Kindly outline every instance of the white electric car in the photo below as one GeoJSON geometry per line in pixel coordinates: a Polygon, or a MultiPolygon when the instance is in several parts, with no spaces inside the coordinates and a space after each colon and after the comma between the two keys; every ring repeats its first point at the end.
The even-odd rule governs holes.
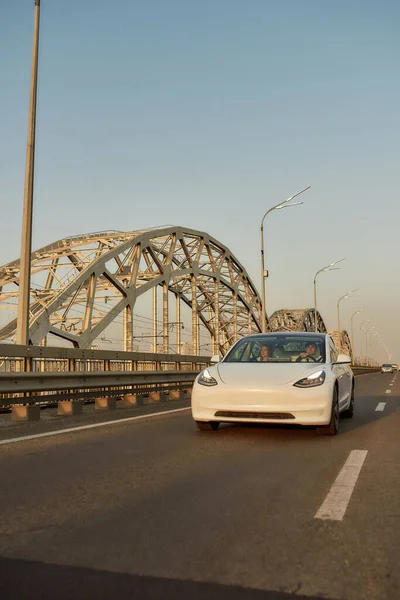
{"type": "Polygon", "coordinates": [[[212,358],[212,365],[201,372],[194,382],[191,405],[193,418],[200,430],[216,430],[221,422],[245,422],[297,424],[316,427],[320,435],[335,435],[338,431],[340,416],[352,417],[354,410],[354,376],[350,366],[351,360],[347,355],[339,354],[332,339],[328,334],[301,332],[277,333],[248,335],[238,341],[222,360],[218,355],[212,358]]]}

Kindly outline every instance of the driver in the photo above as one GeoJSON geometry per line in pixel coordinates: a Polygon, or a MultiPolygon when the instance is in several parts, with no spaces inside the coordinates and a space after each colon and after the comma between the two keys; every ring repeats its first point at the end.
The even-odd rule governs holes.
{"type": "Polygon", "coordinates": [[[296,362],[322,362],[322,357],[317,358],[316,354],[317,350],[317,346],[314,342],[310,342],[306,344],[305,348],[305,352],[302,352],[296,360],[296,362]]]}

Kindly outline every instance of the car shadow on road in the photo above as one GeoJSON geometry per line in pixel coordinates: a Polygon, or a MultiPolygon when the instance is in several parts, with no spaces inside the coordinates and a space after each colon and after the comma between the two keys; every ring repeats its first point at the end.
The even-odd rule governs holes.
{"type": "MultiPolygon", "coordinates": [[[[108,600],[112,598],[119,600],[178,600],[182,599],[199,600],[286,600],[290,598],[300,600],[307,597],[276,591],[263,591],[235,586],[135,575],[103,571],[80,567],[63,566],[33,561],[0,557],[0,599],[5,600],[17,599],[22,600],[55,600],[108,600]]],[[[307,600],[322,600],[322,598],[308,596],[307,600]]]]}

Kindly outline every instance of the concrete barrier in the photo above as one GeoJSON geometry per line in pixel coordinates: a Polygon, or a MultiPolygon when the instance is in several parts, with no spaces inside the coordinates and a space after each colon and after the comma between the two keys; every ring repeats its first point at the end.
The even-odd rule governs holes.
{"type": "Polygon", "coordinates": [[[114,397],[97,397],[99,398],[95,398],[95,410],[98,411],[116,410],[116,405],[117,399],[114,397]]]}
{"type": "Polygon", "coordinates": [[[169,400],[182,400],[184,397],[184,390],[183,390],[177,389],[179,390],[171,390],[169,393],[169,400]]]}
{"type": "Polygon", "coordinates": [[[140,394],[127,394],[122,397],[122,399],[124,407],[127,407],[140,406],[144,404],[143,396],[140,394]]]}
{"type": "Polygon", "coordinates": [[[160,391],[154,391],[149,393],[148,400],[149,403],[153,403],[162,402],[166,401],[167,398],[165,393],[160,391]]]}
{"type": "Polygon", "coordinates": [[[36,421],[40,420],[40,406],[36,405],[16,405],[12,407],[12,411],[11,420],[14,421],[36,421]]]}
{"type": "Polygon", "coordinates": [[[58,415],[62,416],[67,415],[71,416],[72,415],[78,415],[82,414],[82,410],[83,404],[81,401],[60,401],[58,404],[57,411],[58,415]]]}

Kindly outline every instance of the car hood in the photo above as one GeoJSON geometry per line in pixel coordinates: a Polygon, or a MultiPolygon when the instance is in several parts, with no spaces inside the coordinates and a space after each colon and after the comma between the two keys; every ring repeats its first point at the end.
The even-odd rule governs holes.
{"type": "Polygon", "coordinates": [[[326,364],[304,363],[227,363],[221,362],[216,367],[220,378],[223,383],[233,386],[244,386],[252,389],[263,388],[269,384],[275,385],[293,383],[312,374],[322,369],[326,368],[326,364]]]}

